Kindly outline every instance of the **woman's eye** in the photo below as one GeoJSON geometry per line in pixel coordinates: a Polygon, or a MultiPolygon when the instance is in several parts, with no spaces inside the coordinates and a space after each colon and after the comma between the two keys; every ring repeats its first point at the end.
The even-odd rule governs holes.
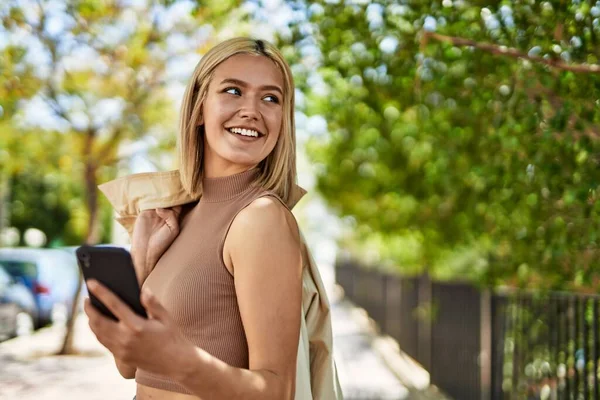
{"type": "Polygon", "coordinates": [[[231,87],[233,88],[228,88],[223,91],[226,93],[227,93],[235,95],[240,95],[241,93],[241,91],[237,88],[231,87]]]}
{"type": "Polygon", "coordinates": [[[267,95],[269,96],[265,96],[264,99],[268,99],[267,101],[275,103],[279,103],[279,99],[276,96],[272,95],[267,95]]]}

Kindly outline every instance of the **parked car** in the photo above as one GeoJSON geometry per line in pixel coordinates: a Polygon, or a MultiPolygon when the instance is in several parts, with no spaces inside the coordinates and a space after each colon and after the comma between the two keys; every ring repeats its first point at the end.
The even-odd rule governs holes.
{"type": "Polygon", "coordinates": [[[34,297],[30,290],[26,287],[21,278],[16,278],[8,274],[4,267],[0,266],[0,341],[9,338],[30,334],[33,332],[35,322],[38,316],[38,312],[34,297]]]}
{"type": "Polygon", "coordinates": [[[74,296],[79,280],[79,273],[75,257],[67,252],[61,250],[51,249],[16,248],[0,248],[0,262],[11,276],[22,279],[24,283],[33,294],[39,311],[35,326],[40,327],[59,320],[65,320],[71,313],[74,296]]]}

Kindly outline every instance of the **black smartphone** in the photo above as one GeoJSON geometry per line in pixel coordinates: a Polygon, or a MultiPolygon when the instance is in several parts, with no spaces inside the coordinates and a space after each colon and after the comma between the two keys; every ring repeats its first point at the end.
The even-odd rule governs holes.
{"type": "MultiPolygon", "coordinates": [[[[87,286],[87,280],[94,279],[100,282],[117,295],[120,299],[131,307],[140,316],[147,318],[146,312],[140,301],[140,289],[130,253],[126,249],[118,247],[100,246],[91,246],[86,245],[79,247],[76,251],[76,257],[87,286]]],[[[101,312],[108,317],[116,321],[118,318],[90,292],[88,287],[89,296],[91,303],[101,312]]]]}

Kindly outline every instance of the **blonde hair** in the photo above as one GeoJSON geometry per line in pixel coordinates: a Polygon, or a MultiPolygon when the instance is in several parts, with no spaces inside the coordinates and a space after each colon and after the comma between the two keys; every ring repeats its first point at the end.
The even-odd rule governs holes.
{"type": "Polygon", "coordinates": [[[260,173],[256,183],[275,193],[287,204],[291,198],[296,179],[296,169],[294,107],[294,84],[292,74],[289,66],[277,48],[268,42],[249,38],[235,38],[220,43],[207,52],[198,63],[186,88],[181,108],[179,134],[180,176],[183,187],[192,197],[199,197],[202,193],[204,142],[204,126],[198,126],[202,116],[202,109],[213,74],[217,66],[232,56],[239,54],[250,54],[268,57],[278,66],[282,73],[284,83],[283,92],[283,119],[280,135],[273,150],[259,165],[260,173]]]}

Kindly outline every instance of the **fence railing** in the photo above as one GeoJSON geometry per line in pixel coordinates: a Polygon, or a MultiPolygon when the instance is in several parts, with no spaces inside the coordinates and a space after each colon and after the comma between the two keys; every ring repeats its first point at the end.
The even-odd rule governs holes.
{"type": "Polygon", "coordinates": [[[585,399],[600,400],[600,336],[598,322],[600,296],[566,293],[537,294],[532,292],[509,291],[492,292],[462,283],[435,282],[424,276],[417,278],[404,278],[361,267],[355,263],[345,261],[336,264],[336,279],[350,299],[367,311],[383,332],[396,339],[403,351],[419,362],[430,372],[431,382],[456,400],[585,399]]]}

